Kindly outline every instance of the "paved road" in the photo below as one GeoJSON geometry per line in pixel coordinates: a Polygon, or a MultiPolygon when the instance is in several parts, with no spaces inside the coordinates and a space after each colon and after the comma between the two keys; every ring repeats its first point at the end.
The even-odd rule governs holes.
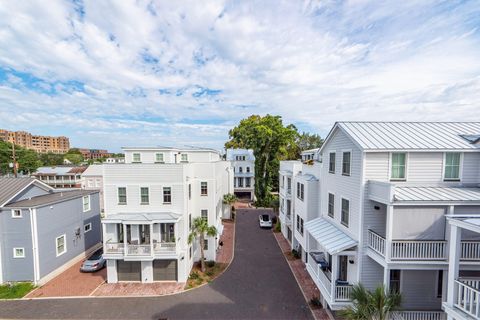
{"type": "Polygon", "coordinates": [[[0,318],[72,319],[92,319],[96,318],[107,319],[219,319],[314,319],[292,274],[270,230],[263,230],[258,228],[258,218],[259,210],[247,209],[238,209],[237,216],[235,254],[234,261],[224,274],[210,284],[195,290],[176,295],[151,298],[98,298],[0,301],[0,318]]]}

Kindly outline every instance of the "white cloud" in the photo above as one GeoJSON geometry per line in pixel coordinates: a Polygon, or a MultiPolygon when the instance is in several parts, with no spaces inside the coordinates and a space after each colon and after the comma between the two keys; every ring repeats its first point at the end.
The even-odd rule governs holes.
{"type": "Polygon", "coordinates": [[[229,128],[242,118],[254,113],[281,114],[286,121],[326,134],[335,120],[471,120],[477,112],[480,95],[480,47],[478,29],[480,9],[473,4],[430,1],[413,2],[343,1],[240,1],[100,1],[86,0],[82,8],[72,2],[53,1],[46,7],[43,2],[6,1],[0,7],[0,127],[70,135],[75,145],[114,148],[128,144],[201,144],[220,148],[227,137],[229,128]],[[22,72],[42,80],[29,87],[28,79],[22,79],[22,72]],[[218,94],[194,96],[203,89],[219,90],[218,94]],[[71,81],[85,84],[81,89],[72,89],[71,81]],[[7,73],[2,83],[1,70],[7,73]],[[16,112],[13,117],[10,112],[13,105],[16,112]]]}

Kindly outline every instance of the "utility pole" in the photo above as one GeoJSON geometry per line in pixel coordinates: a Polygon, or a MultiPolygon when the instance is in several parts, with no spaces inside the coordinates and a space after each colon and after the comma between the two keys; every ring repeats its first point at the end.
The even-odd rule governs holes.
{"type": "Polygon", "coordinates": [[[17,178],[17,166],[15,150],[15,145],[16,144],[12,143],[12,153],[13,165],[14,177],[17,178]]]}

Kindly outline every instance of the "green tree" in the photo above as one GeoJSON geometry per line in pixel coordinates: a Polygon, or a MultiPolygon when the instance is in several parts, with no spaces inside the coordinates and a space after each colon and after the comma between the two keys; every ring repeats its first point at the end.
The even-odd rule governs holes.
{"type": "MultiPolygon", "coordinates": [[[[37,153],[32,150],[26,149],[15,145],[16,160],[18,164],[18,171],[27,174],[35,171],[41,164],[38,157],[37,153]]],[[[13,146],[10,142],[0,141],[0,173],[3,174],[13,173],[13,168],[10,168],[9,164],[13,162],[12,153],[13,146]]]]}
{"type": "Polygon", "coordinates": [[[192,224],[192,228],[190,233],[188,237],[188,243],[191,244],[195,239],[199,239],[199,244],[201,255],[201,268],[202,272],[205,272],[204,245],[205,236],[213,237],[217,235],[217,229],[213,226],[209,226],[207,220],[201,217],[193,218],[192,224]]]}
{"type": "Polygon", "coordinates": [[[271,200],[271,190],[278,190],[278,180],[279,160],[288,156],[288,149],[295,144],[298,134],[296,127],[293,125],[284,126],[280,116],[267,115],[263,117],[258,115],[253,115],[248,118],[241,120],[239,125],[229,131],[230,140],[225,144],[225,148],[242,148],[253,149],[255,157],[255,193],[258,205],[269,205],[271,200]]]}
{"type": "Polygon", "coordinates": [[[341,315],[347,319],[352,320],[385,320],[390,319],[390,315],[396,310],[398,309],[401,303],[401,295],[395,292],[387,293],[385,288],[382,286],[378,287],[372,292],[367,289],[362,285],[358,284],[352,288],[351,297],[353,304],[345,309],[341,311],[341,315]]]}
{"type": "Polygon", "coordinates": [[[302,134],[299,134],[293,144],[289,146],[287,155],[283,160],[296,160],[300,158],[302,150],[303,151],[322,147],[323,139],[317,134],[313,134],[306,132],[302,132],[302,134]]]}
{"type": "Polygon", "coordinates": [[[52,166],[61,165],[63,164],[64,156],[63,154],[57,154],[50,152],[49,153],[45,153],[39,154],[39,158],[43,166],[52,166]]]}
{"type": "Polygon", "coordinates": [[[82,153],[76,148],[72,148],[66,153],[64,157],[72,163],[76,165],[77,165],[84,161],[84,159],[82,153]]]}

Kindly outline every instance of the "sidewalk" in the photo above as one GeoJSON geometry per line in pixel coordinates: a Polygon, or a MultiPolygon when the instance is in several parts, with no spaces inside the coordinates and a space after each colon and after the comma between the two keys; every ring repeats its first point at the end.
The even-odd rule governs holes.
{"type": "Polygon", "coordinates": [[[219,263],[223,263],[228,264],[230,263],[233,257],[234,246],[235,228],[234,221],[230,220],[223,220],[223,232],[220,237],[220,241],[223,242],[223,246],[219,246],[217,253],[216,261],[219,263]]]}
{"type": "MultiPolygon", "coordinates": [[[[305,265],[301,259],[297,259],[293,260],[289,259],[286,254],[291,252],[291,247],[287,240],[283,237],[282,233],[278,232],[279,233],[273,233],[281,249],[284,254],[289,265],[308,303],[310,303],[310,299],[314,297],[318,297],[320,293],[307,271],[305,265]]],[[[334,318],[331,318],[325,309],[321,308],[311,308],[312,312],[316,320],[329,320],[334,318]]]]}

